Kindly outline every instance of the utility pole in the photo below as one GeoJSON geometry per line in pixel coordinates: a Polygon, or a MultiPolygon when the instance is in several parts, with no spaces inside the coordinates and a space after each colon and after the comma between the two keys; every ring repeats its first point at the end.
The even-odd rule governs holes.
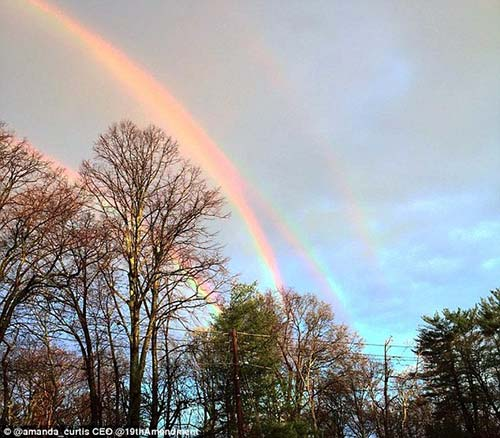
{"type": "Polygon", "coordinates": [[[236,408],[237,425],[238,433],[238,438],[244,438],[244,428],[243,413],[241,396],[240,379],[240,372],[238,352],[238,348],[237,333],[235,327],[229,332],[232,344],[232,355],[233,359],[232,363],[233,367],[233,380],[234,396],[236,408]]]}
{"type": "Polygon", "coordinates": [[[390,400],[388,392],[389,386],[389,380],[391,377],[391,370],[389,366],[388,356],[388,352],[392,341],[392,337],[391,337],[385,341],[384,346],[384,386],[383,390],[384,394],[384,432],[385,438],[390,438],[391,434],[389,430],[389,418],[390,400]]]}

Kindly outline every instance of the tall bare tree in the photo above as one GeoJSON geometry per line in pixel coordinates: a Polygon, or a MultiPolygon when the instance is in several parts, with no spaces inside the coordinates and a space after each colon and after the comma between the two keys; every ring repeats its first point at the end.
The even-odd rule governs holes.
{"type": "Polygon", "coordinates": [[[171,290],[169,281],[180,276],[198,278],[213,274],[224,262],[206,220],[223,217],[221,209],[223,203],[219,190],[208,187],[202,177],[200,170],[181,158],[177,144],[162,131],[152,126],[142,130],[128,120],[111,126],[107,132],[100,136],[94,147],[95,159],[83,163],[81,173],[84,187],[92,196],[92,205],[102,216],[108,229],[118,244],[121,263],[111,284],[116,298],[127,306],[128,312],[122,315],[130,345],[129,404],[128,424],[135,427],[140,425],[141,395],[144,372],[151,341],[165,297],[171,290]]]}

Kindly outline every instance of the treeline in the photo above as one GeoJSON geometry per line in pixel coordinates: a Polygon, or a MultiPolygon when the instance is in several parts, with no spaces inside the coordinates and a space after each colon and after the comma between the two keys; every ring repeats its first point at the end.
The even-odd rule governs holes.
{"type": "Polygon", "coordinates": [[[82,163],[79,177],[72,180],[2,125],[0,131],[0,426],[146,426],[152,428],[197,428],[200,437],[497,437],[500,426],[500,292],[495,291],[471,310],[447,311],[425,319],[414,345],[368,344],[348,328],[335,320],[331,307],[311,295],[301,295],[291,290],[261,293],[255,285],[237,284],[228,272],[215,230],[225,215],[222,195],[203,180],[201,171],[180,156],[176,143],[156,127],[141,129],[129,121],[114,125],[96,140],[93,159],[82,163]],[[206,321],[208,303],[217,301],[221,313],[206,321]]]}
{"type": "Polygon", "coordinates": [[[194,334],[189,353],[202,412],[196,423],[202,425],[202,437],[237,436],[238,420],[236,383],[229,334],[234,327],[237,331],[243,423],[250,437],[500,437],[500,290],[495,291],[471,310],[446,311],[426,318],[413,348],[393,344],[389,339],[385,344],[366,344],[346,327],[335,322],[331,308],[312,295],[300,295],[292,291],[285,291],[280,295],[258,293],[254,287],[241,285],[234,288],[228,305],[206,332],[194,334]],[[366,353],[368,346],[378,352],[366,353]]]}

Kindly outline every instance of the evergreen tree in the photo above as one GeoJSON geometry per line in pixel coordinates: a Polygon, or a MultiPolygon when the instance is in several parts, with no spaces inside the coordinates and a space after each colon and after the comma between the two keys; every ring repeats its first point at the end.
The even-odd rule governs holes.
{"type": "Polygon", "coordinates": [[[446,309],[440,314],[423,318],[426,324],[420,331],[418,338],[418,350],[424,361],[424,371],[423,376],[427,389],[426,395],[433,404],[434,423],[430,431],[430,436],[452,436],[491,437],[498,436],[498,428],[500,427],[498,382],[500,357],[493,347],[498,345],[498,308],[498,293],[494,292],[490,299],[482,301],[480,305],[468,310],[451,311],[446,309]]]}

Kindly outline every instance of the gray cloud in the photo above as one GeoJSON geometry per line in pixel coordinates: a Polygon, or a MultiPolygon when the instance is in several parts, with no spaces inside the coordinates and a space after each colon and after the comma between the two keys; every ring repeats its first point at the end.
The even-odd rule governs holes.
{"type": "MultiPolygon", "coordinates": [[[[126,6],[94,1],[57,3],[130,55],[173,91],[243,172],[244,176],[292,223],[348,297],[350,316],[362,331],[411,333],[421,315],[443,306],[468,305],[498,284],[500,163],[500,5],[488,1],[472,5],[466,1],[417,2],[288,2],[285,8],[281,2],[128,2],[126,6]]],[[[73,166],[89,155],[94,138],[112,122],[126,116],[145,124],[151,116],[97,64],[73,38],[26,7],[7,2],[0,18],[0,56],[10,61],[1,66],[0,87],[2,118],[48,153],[73,166]]],[[[288,283],[300,290],[317,290],[325,300],[334,300],[292,247],[278,233],[264,212],[259,211],[288,283]]],[[[270,284],[256,258],[254,245],[236,214],[221,232],[235,271],[242,271],[244,280],[260,279],[263,285],[270,284]]]]}

